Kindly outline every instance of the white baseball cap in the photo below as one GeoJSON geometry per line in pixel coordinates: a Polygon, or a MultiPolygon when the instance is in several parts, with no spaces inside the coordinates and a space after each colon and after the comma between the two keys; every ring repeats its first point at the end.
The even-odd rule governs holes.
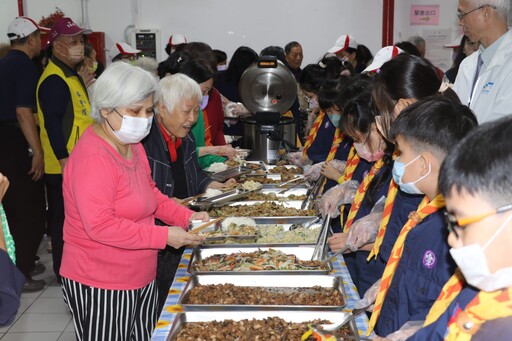
{"type": "Polygon", "coordinates": [[[367,68],[362,71],[362,73],[376,71],[380,69],[383,64],[389,61],[398,55],[404,52],[403,50],[395,46],[386,46],[379,50],[374,57],[371,63],[367,68]]]}
{"type": "Polygon", "coordinates": [[[170,36],[168,44],[172,47],[178,45],[187,43],[187,39],[183,35],[179,34],[174,34],[170,36]]]}
{"type": "Polygon", "coordinates": [[[8,25],[7,35],[10,40],[15,40],[20,39],[26,37],[34,32],[38,30],[44,32],[48,32],[51,30],[48,28],[39,26],[31,19],[27,17],[17,17],[8,25]]]}
{"type": "Polygon", "coordinates": [[[354,37],[349,35],[342,35],[341,37],[336,40],[335,44],[332,48],[327,51],[329,53],[339,53],[345,50],[350,47],[356,49],[358,45],[358,44],[354,37]]]}
{"type": "Polygon", "coordinates": [[[132,46],[124,42],[117,42],[113,47],[111,51],[111,54],[112,58],[120,54],[125,55],[132,55],[140,53],[142,51],[132,47],[132,46]]]}

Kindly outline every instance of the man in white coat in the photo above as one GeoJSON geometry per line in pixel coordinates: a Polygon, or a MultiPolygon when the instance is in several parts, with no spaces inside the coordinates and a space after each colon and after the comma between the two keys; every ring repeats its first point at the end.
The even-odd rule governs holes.
{"type": "Polygon", "coordinates": [[[459,0],[458,11],[459,24],[463,29],[464,33],[471,41],[480,42],[480,48],[478,52],[471,55],[462,61],[455,83],[454,89],[463,104],[467,104],[475,113],[480,124],[512,114],[512,31],[508,30],[507,24],[510,7],[510,0],[459,0]]]}

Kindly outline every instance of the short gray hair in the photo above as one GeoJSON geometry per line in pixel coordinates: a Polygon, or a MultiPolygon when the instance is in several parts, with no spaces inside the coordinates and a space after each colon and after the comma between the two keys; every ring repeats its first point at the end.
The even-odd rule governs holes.
{"type": "Polygon", "coordinates": [[[426,45],[425,39],[420,36],[413,36],[409,38],[408,41],[409,42],[416,46],[421,45],[421,44],[426,45]]]}
{"type": "Polygon", "coordinates": [[[139,57],[135,62],[135,66],[141,67],[143,69],[149,72],[155,73],[157,71],[158,67],[158,63],[155,58],[147,57],[139,57]]]}
{"type": "Polygon", "coordinates": [[[161,95],[160,101],[170,113],[174,110],[175,105],[179,104],[182,100],[197,99],[199,103],[202,101],[202,93],[199,84],[191,78],[184,74],[179,73],[172,75],[168,75],[161,79],[159,83],[160,87],[161,95]]]}
{"type": "Polygon", "coordinates": [[[467,2],[471,4],[476,8],[482,6],[488,5],[494,7],[498,15],[504,19],[507,20],[509,15],[510,9],[510,0],[467,0],[467,2]]]}
{"type": "Polygon", "coordinates": [[[120,61],[112,64],[105,70],[94,84],[92,89],[91,102],[91,111],[90,116],[97,122],[101,123],[104,119],[100,111],[102,109],[112,109],[118,107],[125,107],[141,102],[153,94],[153,104],[157,103],[160,95],[157,81],[152,74],[138,67],[120,61]]]}

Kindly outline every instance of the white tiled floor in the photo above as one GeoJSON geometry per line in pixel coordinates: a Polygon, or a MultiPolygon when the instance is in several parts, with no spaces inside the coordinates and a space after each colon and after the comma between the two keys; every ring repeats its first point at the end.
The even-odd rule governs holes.
{"type": "Polygon", "coordinates": [[[38,279],[44,279],[48,286],[41,292],[22,294],[21,305],[14,323],[7,327],[0,328],[0,339],[3,341],[71,341],[76,340],[70,314],[63,300],[61,288],[56,281],[53,273],[51,255],[46,252],[46,240],[43,240],[39,253],[40,260],[46,267],[45,273],[33,278],[38,279]]]}

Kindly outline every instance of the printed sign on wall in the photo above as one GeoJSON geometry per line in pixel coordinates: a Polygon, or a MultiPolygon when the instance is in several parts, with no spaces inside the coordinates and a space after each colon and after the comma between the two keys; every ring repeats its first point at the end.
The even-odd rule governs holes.
{"type": "Polygon", "coordinates": [[[440,5],[411,5],[410,16],[410,25],[439,25],[440,9],[440,5]]]}

